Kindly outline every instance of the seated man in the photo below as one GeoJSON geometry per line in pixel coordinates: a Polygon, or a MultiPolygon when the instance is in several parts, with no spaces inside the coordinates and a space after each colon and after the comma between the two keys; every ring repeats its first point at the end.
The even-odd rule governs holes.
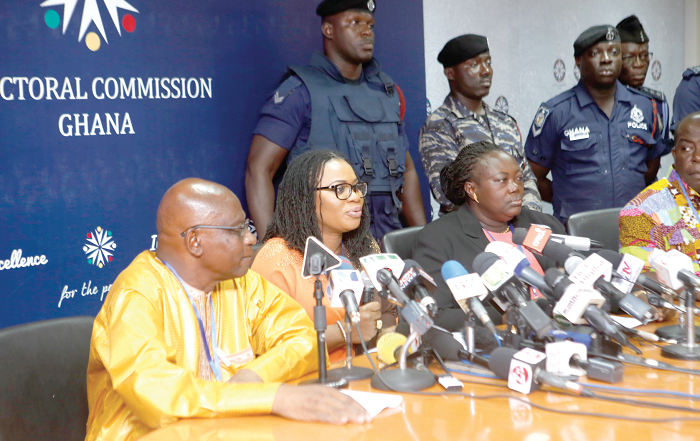
{"type": "Polygon", "coordinates": [[[675,146],[672,151],[674,167],[669,176],[649,186],[633,199],[621,210],[619,222],[620,226],[620,252],[634,255],[647,261],[644,271],[649,271],[648,255],[654,248],[664,250],[677,249],[692,258],[696,273],[700,271],[697,252],[700,247],[700,220],[697,215],[700,208],[700,111],[689,115],[680,122],[676,131],[675,146]]]}
{"type": "Polygon", "coordinates": [[[345,395],[324,386],[297,387],[281,385],[282,381],[297,378],[317,368],[316,339],[312,324],[304,310],[288,296],[249,269],[254,238],[247,230],[248,222],[236,196],[224,186],[197,179],[186,179],[174,185],[164,195],[157,212],[158,250],[154,253],[144,250],[116,279],[94,323],[87,377],[89,413],[86,440],[136,439],[150,431],[187,417],[220,417],[272,413],[292,419],[335,423],[366,422],[370,418],[360,405],[345,395]]]}

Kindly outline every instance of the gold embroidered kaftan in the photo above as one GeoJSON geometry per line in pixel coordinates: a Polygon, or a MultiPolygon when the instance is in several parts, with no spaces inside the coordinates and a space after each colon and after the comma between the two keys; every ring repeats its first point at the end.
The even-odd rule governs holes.
{"type": "Polygon", "coordinates": [[[234,361],[228,368],[221,362],[223,382],[201,380],[199,358],[202,342],[197,320],[187,295],[171,272],[150,252],[144,251],[116,279],[94,323],[87,377],[89,415],[86,440],[133,440],[154,429],[188,417],[219,417],[270,413],[275,393],[281,382],[296,378],[317,369],[316,338],[312,323],[303,309],[295,301],[252,271],[243,277],[218,284],[212,292],[218,347],[234,361]],[[265,383],[231,384],[224,382],[243,367],[257,373],[265,383]],[[249,348],[255,357],[236,366],[235,361],[249,348]]]}

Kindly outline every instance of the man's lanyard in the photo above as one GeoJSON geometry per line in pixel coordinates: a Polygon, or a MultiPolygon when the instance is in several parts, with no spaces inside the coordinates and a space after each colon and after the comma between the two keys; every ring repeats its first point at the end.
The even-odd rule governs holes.
{"type": "Polygon", "coordinates": [[[219,359],[216,350],[217,346],[216,335],[216,327],[215,316],[213,306],[213,300],[211,295],[209,296],[211,316],[212,344],[213,356],[209,349],[206,333],[201,316],[196,306],[193,298],[179,275],[170,264],[162,260],[164,264],[175,276],[183,289],[186,293],[190,301],[197,319],[208,362],[217,381],[222,381],[222,377],[219,359]]]}
{"type": "Polygon", "coordinates": [[[486,122],[486,124],[491,136],[492,142],[495,145],[497,145],[495,139],[488,117],[488,114],[486,106],[483,106],[484,112],[484,118],[486,122]]]}

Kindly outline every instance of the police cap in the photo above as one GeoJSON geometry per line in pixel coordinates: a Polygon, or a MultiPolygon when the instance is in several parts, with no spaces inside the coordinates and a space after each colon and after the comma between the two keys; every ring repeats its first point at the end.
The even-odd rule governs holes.
{"type": "Polygon", "coordinates": [[[617,26],[620,36],[622,42],[628,42],[641,44],[650,42],[648,36],[645,32],[643,27],[639,20],[634,14],[620,21],[617,26]]]}
{"type": "Polygon", "coordinates": [[[600,42],[621,42],[620,35],[617,29],[610,25],[600,25],[598,26],[593,26],[582,33],[576,40],[573,45],[574,49],[574,57],[578,57],[584,53],[588,48],[600,42]]]}
{"type": "Polygon", "coordinates": [[[472,34],[467,34],[454,38],[447,42],[439,54],[437,59],[445,68],[452,67],[489,50],[488,41],[486,37],[472,34]]]}
{"type": "Polygon", "coordinates": [[[316,10],[316,14],[324,18],[347,10],[354,9],[366,11],[373,13],[376,7],[375,0],[323,0],[318,6],[316,10]]]}

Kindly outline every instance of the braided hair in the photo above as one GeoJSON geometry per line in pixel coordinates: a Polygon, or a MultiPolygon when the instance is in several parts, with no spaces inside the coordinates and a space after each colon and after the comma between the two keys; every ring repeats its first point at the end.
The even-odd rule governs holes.
{"type": "MultiPolygon", "coordinates": [[[[276,237],[284,239],[290,249],[295,249],[303,253],[308,236],[313,236],[322,241],[322,227],[319,223],[316,210],[316,189],[320,184],[326,163],[335,160],[349,162],[342,154],[329,150],[314,150],[305,153],[294,159],[287,169],[279,186],[278,191],[275,210],[267,229],[264,241],[276,237]]],[[[359,228],[343,233],[342,240],[345,247],[346,256],[354,266],[360,267],[359,258],[377,251],[372,246],[374,242],[369,229],[370,221],[368,206],[364,203],[359,228]]]]}
{"type": "Polygon", "coordinates": [[[440,173],[440,180],[443,192],[448,199],[457,206],[461,206],[466,202],[467,196],[465,189],[465,183],[473,179],[473,173],[476,166],[483,157],[493,152],[502,152],[503,150],[495,145],[490,141],[480,141],[467,145],[462,149],[454,160],[443,168],[440,173]]]}

